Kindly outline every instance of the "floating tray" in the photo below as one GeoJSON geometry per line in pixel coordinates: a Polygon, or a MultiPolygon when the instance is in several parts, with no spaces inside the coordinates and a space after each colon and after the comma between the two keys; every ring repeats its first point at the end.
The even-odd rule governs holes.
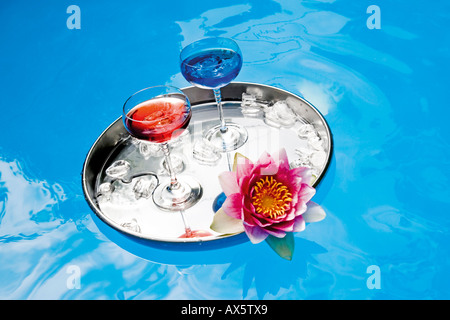
{"type": "Polygon", "coordinates": [[[292,167],[304,165],[305,161],[312,161],[315,178],[314,186],[318,185],[325,173],[331,160],[332,148],[332,135],[326,122],[318,110],[304,99],[287,91],[261,84],[233,82],[221,89],[224,106],[224,115],[226,119],[245,126],[248,132],[248,141],[237,150],[227,153],[214,153],[214,157],[194,155],[193,150],[198,150],[202,140],[202,132],[218,123],[218,113],[212,91],[193,87],[182,89],[189,98],[192,108],[192,118],[187,132],[170,143],[172,160],[179,171],[177,175],[191,175],[199,181],[203,188],[203,196],[197,204],[183,213],[192,230],[203,230],[209,232],[208,236],[193,238],[179,238],[185,232],[181,213],[162,211],[153,204],[152,197],[141,193],[135,194],[138,183],[151,184],[156,175],[161,178],[167,173],[164,167],[162,152],[158,151],[158,145],[141,145],[139,141],[129,136],[120,118],[111,124],[94,143],[86,157],[82,173],[82,185],[86,200],[97,216],[109,226],[125,234],[144,240],[174,244],[201,243],[236,236],[219,234],[209,229],[222,192],[218,179],[218,174],[231,168],[236,151],[256,162],[263,152],[275,153],[281,148],[285,148],[292,167]],[[126,183],[118,180],[112,182],[106,171],[117,160],[124,160],[130,163],[132,180],[126,183]],[[253,95],[257,100],[253,106],[243,109],[241,105],[243,93],[253,95]],[[112,183],[114,190],[107,198],[99,192],[99,186],[105,183],[112,183]],[[315,141],[305,139],[305,128],[314,128],[315,141]],[[288,110],[277,109],[276,102],[287,102],[288,110]],[[264,101],[268,103],[264,108],[259,101],[264,101]]]}

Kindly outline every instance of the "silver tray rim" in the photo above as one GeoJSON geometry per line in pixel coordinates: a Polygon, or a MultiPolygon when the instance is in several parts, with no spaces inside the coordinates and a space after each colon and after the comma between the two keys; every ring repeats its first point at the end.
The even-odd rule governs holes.
{"type": "MultiPolygon", "coordinates": [[[[172,245],[178,246],[195,245],[195,247],[201,244],[211,242],[215,243],[232,237],[241,236],[241,238],[238,242],[242,242],[242,236],[243,232],[232,234],[221,235],[214,238],[198,238],[195,242],[191,239],[172,241],[168,239],[149,237],[133,231],[119,225],[102,212],[96,204],[94,199],[95,195],[91,196],[88,191],[88,182],[86,178],[87,172],[87,167],[98,144],[113,126],[122,121],[122,117],[119,117],[106,128],[98,137],[92,145],[89,150],[84,161],[81,176],[83,193],[86,201],[91,209],[96,215],[102,221],[112,228],[125,235],[131,236],[135,239],[149,243],[157,243],[172,247],[172,245]]],[[[231,85],[240,86],[252,86],[262,88],[266,90],[274,90],[299,99],[314,111],[324,125],[329,143],[329,149],[327,153],[327,160],[323,170],[312,186],[315,188],[319,185],[326,173],[331,162],[334,146],[332,133],[326,120],[318,109],[303,97],[283,89],[268,85],[249,82],[231,82],[227,87],[231,85]]],[[[180,89],[187,94],[191,90],[195,90],[212,91],[189,86],[180,89]]],[[[201,100],[198,104],[190,102],[192,110],[198,105],[200,108],[206,102],[201,100]]],[[[210,98],[208,102],[214,102],[210,98]]],[[[227,97],[223,97],[224,102],[227,97]]],[[[112,147],[113,150],[117,145],[112,147]]]]}

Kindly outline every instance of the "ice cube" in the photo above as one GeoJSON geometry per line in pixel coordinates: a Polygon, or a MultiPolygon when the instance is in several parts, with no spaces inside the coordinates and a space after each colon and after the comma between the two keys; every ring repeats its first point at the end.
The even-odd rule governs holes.
{"type": "Polygon", "coordinates": [[[249,94],[244,92],[243,94],[242,92],[242,99],[241,106],[246,105],[250,105],[256,102],[256,96],[252,94],[249,94]]]}
{"type": "Polygon", "coordinates": [[[282,118],[282,119],[295,117],[295,115],[286,102],[287,101],[281,100],[283,101],[279,101],[275,102],[273,106],[271,107],[275,109],[279,117],[282,118]]]}
{"type": "Polygon", "coordinates": [[[281,124],[286,127],[290,127],[290,126],[294,125],[296,117],[296,116],[292,110],[284,100],[282,101],[278,101],[272,106],[276,111],[281,124]]]}
{"type": "Polygon", "coordinates": [[[310,161],[311,163],[314,167],[318,168],[322,167],[326,160],[326,155],[325,151],[316,151],[318,152],[313,152],[310,157],[310,161]]]}
{"type": "Polygon", "coordinates": [[[299,115],[305,112],[309,107],[306,106],[302,101],[297,98],[296,98],[289,96],[286,98],[286,102],[291,109],[296,115],[301,122],[301,118],[299,115]]]}
{"type": "Polygon", "coordinates": [[[185,145],[186,143],[190,143],[190,135],[189,130],[183,130],[181,134],[175,138],[172,139],[168,142],[170,147],[173,148],[177,148],[177,147],[185,145]]]}
{"type": "Polygon", "coordinates": [[[316,133],[313,125],[309,124],[302,124],[297,130],[297,134],[299,138],[303,139],[307,139],[312,135],[316,135],[316,133]]]}
{"type": "Polygon", "coordinates": [[[122,223],[121,226],[126,228],[134,232],[141,233],[141,229],[135,218],[134,218],[130,220],[132,221],[122,223]]]}
{"type": "Polygon", "coordinates": [[[295,152],[299,158],[303,163],[308,164],[310,160],[310,158],[313,152],[314,151],[309,148],[305,147],[300,147],[302,148],[297,148],[296,147],[295,152]]]}
{"type": "Polygon", "coordinates": [[[198,65],[196,66],[198,69],[207,68],[211,68],[212,66],[216,66],[221,65],[222,60],[220,57],[213,55],[200,61],[198,65]]]}
{"type": "Polygon", "coordinates": [[[113,191],[114,191],[114,187],[112,183],[108,182],[106,182],[99,185],[97,191],[97,198],[103,200],[103,199],[108,201],[111,200],[111,196],[113,191]]]}
{"type": "Polygon", "coordinates": [[[310,165],[309,160],[301,159],[303,158],[297,158],[299,159],[295,159],[291,162],[290,163],[290,167],[291,169],[295,168],[308,166],[310,165]]]}
{"type": "Polygon", "coordinates": [[[321,138],[316,134],[312,135],[311,133],[307,138],[308,144],[309,145],[316,150],[323,150],[323,142],[321,138]]]}
{"type": "Polygon", "coordinates": [[[137,178],[135,183],[133,187],[133,191],[137,200],[141,198],[145,198],[148,199],[152,194],[157,184],[156,178],[153,176],[146,177],[142,176],[144,177],[137,178]]]}
{"type": "MultiPolygon", "coordinates": [[[[177,156],[176,154],[171,154],[170,157],[172,167],[172,171],[173,169],[174,173],[178,173],[182,172],[185,168],[185,164],[181,156],[177,156]]],[[[160,174],[168,174],[169,170],[168,165],[166,161],[166,159],[165,158],[162,162],[162,168],[163,168],[160,172],[160,174]]]]}
{"type": "Polygon", "coordinates": [[[219,150],[210,142],[206,140],[199,140],[194,144],[193,151],[193,156],[200,164],[209,165],[214,165],[220,160],[221,156],[221,154],[219,150]]]}
{"type": "Polygon", "coordinates": [[[140,141],[139,146],[139,152],[146,160],[150,157],[158,157],[163,156],[163,152],[160,144],[148,142],[146,141],[140,141]]]}
{"type": "Polygon", "coordinates": [[[129,138],[131,143],[132,144],[136,146],[138,146],[140,144],[141,140],[129,135],[130,134],[127,134],[127,138],[129,138]]]}
{"type": "Polygon", "coordinates": [[[268,125],[276,128],[280,128],[281,126],[279,119],[275,110],[268,108],[268,109],[265,113],[264,118],[264,122],[268,125]]]}
{"type": "Polygon", "coordinates": [[[243,94],[242,92],[241,110],[242,114],[246,115],[247,116],[255,116],[262,115],[264,108],[268,106],[268,103],[264,101],[257,101],[256,96],[252,94],[249,94],[244,92],[243,94]]]}
{"type": "Polygon", "coordinates": [[[318,133],[315,129],[313,125],[309,124],[303,124],[297,129],[297,133],[299,138],[307,141],[309,146],[316,150],[323,150],[323,142],[318,133]]]}
{"type": "Polygon", "coordinates": [[[265,112],[266,124],[276,127],[290,127],[294,125],[296,120],[296,116],[294,112],[289,107],[285,100],[281,100],[276,102],[270,107],[265,108],[265,112]]]}
{"type": "Polygon", "coordinates": [[[114,162],[106,169],[106,174],[111,178],[115,179],[119,179],[126,183],[127,183],[131,182],[130,171],[131,171],[131,167],[130,163],[125,160],[118,160],[114,162]]]}
{"type": "Polygon", "coordinates": [[[252,104],[252,105],[241,107],[241,111],[244,116],[247,116],[254,117],[263,115],[263,110],[260,106],[256,104],[252,104]]]}

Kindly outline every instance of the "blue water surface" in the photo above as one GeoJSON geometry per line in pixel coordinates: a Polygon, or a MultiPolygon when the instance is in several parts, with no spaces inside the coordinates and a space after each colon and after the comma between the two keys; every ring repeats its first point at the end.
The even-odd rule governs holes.
{"type": "Polygon", "coordinates": [[[44,1],[1,0],[0,7],[0,103],[2,124],[0,131],[0,299],[450,299],[450,214],[450,160],[448,92],[450,6],[448,1],[254,0],[146,1],[44,1]],[[182,46],[206,36],[226,36],[237,41],[243,53],[244,65],[236,81],[254,82],[275,86],[306,97],[323,114],[333,133],[334,151],[331,165],[314,198],[327,212],[326,219],[295,235],[295,251],[292,262],[281,259],[264,243],[254,245],[247,241],[210,250],[176,251],[134,242],[108,227],[97,218],[85,201],[81,184],[81,169],[87,153],[98,136],[120,115],[122,103],[132,93],[147,86],[166,83],[181,87],[189,85],[180,73],[178,57],[182,46]],[[68,29],[69,5],[77,5],[81,11],[80,29],[68,29]],[[370,29],[366,23],[373,13],[366,10],[372,4],[380,9],[380,29],[370,29]],[[377,268],[381,286],[372,288],[371,265],[377,268]]]}

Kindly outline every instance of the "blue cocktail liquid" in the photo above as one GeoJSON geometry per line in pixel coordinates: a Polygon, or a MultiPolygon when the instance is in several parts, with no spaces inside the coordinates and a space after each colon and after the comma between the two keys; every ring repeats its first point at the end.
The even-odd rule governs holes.
{"type": "Polygon", "coordinates": [[[181,65],[181,70],[185,78],[191,83],[199,87],[210,89],[215,89],[223,87],[233,80],[238,74],[242,66],[242,58],[237,52],[226,49],[216,49],[214,50],[203,51],[194,55],[190,56],[183,61],[181,65]]]}

